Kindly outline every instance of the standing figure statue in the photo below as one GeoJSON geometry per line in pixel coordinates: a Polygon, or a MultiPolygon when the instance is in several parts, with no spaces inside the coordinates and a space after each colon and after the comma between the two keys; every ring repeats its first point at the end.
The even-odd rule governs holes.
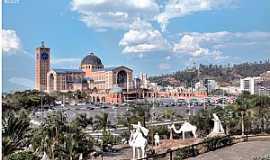
{"type": "Polygon", "coordinates": [[[155,133],[154,138],[155,146],[158,146],[160,143],[160,138],[158,134],[159,133],[155,133]]]}
{"type": "Polygon", "coordinates": [[[129,145],[133,148],[133,160],[135,159],[136,153],[136,149],[137,151],[137,157],[138,159],[143,158],[145,158],[145,151],[147,143],[147,139],[146,138],[149,132],[150,131],[146,128],[142,126],[140,122],[139,121],[137,125],[133,124],[132,125],[135,130],[134,132],[132,129],[129,141],[129,145]],[[141,149],[141,153],[140,155],[140,151],[141,149]]]}
{"type": "Polygon", "coordinates": [[[217,113],[213,113],[213,119],[212,119],[214,122],[214,127],[212,131],[209,135],[209,136],[224,135],[225,133],[223,127],[219,118],[216,114],[217,113]]]}

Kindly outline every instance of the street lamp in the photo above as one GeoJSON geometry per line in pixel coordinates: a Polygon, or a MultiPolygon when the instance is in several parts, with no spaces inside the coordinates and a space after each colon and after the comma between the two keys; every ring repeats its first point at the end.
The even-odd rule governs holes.
{"type": "Polygon", "coordinates": [[[41,102],[40,107],[42,114],[42,120],[44,117],[44,111],[43,102],[43,98],[45,95],[41,90],[40,95],[40,104],[41,102]]]}

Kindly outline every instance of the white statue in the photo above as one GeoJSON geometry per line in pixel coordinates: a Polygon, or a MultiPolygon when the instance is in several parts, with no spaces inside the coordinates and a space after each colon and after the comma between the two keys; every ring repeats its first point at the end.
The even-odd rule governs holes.
{"type": "Polygon", "coordinates": [[[216,114],[217,113],[213,113],[213,119],[212,119],[214,122],[214,127],[212,131],[209,135],[209,136],[224,135],[225,133],[223,127],[219,118],[216,114]]]}
{"type": "Polygon", "coordinates": [[[44,152],[41,160],[49,160],[48,156],[47,156],[46,152],[44,152]]]}
{"type": "Polygon", "coordinates": [[[174,124],[173,124],[170,126],[168,128],[173,130],[175,133],[180,134],[182,131],[182,136],[184,140],[185,138],[185,133],[188,132],[192,132],[193,135],[196,139],[197,137],[196,133],[197,127],[192,125],[188,122],[184,122],[180,129],[178,130],[176,129],[174,124]]]}
{"type": "Polygon", "coordinates": [[[147,139],[145,137],[148,135],[149,131],[148,129],[142,126],[140,122],[139,121],[137,125],[132,125],[135,130],[135,132],[133,131],[131,131],[131,135],[129,140],[129,144],[133,149],[133,159],[135,159],[136,151],[137,148],[137,157],[138,159],[143,158],[145,158],[145,151],[147,143],[147,139]],[[141,151],[142,154],[140,154],[140,149],[141,151]],[[140,156],[141,155],[143,156],[140,156]]]}
{"type": "Polygon", "coordinates": [[[159,133],[155,133],[154,138],[155,146],[158,146],[160,143],[160,138],[158,134],[159,133]]]}
{"type": "Polygon", "coordinates": [[[84,154],[80,153],[79,158],[79,160],[83,160],[83,155],[84,154]]]}

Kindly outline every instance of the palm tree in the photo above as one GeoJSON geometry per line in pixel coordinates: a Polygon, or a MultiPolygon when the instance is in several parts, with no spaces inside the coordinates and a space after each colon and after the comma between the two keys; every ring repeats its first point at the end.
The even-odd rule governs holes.
{"type": "Polygon", "coordinates": [[[111,122],[110,122],[108,117],[108,113],[103,113],[100,115],[96,115],[95,118],[93,125],[93,129],[96,130],[105,130],[110,127],[112,127],[111,122]]]}
{"type": "Polygon", "coordinates": [[[94,131],[95,130],[102,130],[102,145],[101,143],[102,150],[105,150],[107,147],[109,143],[110,145],[113,140],[113,137],[111,135],[110,130],[109,132],[108,128],[113,127],[114,127],[111,123],[108,118],[108,113],[103,113],[100,115],[96,115],[95,118],[93,126],[94,131]]]}
{"type": "Polygon", "coordinates": [[[142,121],[143,126],[146,126],[146,121],[150,119],[151,115],[150,114],[150,107],[147,103],[146,105],[137,105],[133,106],[131,111],[132,115],[131,119],[130,117],[130,122],[135,123],[139,122],[137,121],[142,121]]]}
{"type": "Polygon", "coordinates": [[[79,144],[74,137],[74,134],[65,134],[63,138],[63,141],[64,143],[60,145],[59,144],[57,150],[59,154],[59,157],[66,159],[72,160],[74,159],[78,159],[79,155],[79,154],[76,150],[79,146],[79,144]]]}
{"type": "Polygon", "coordinates": [[[3,120],[3,127],[2,131],[3,141],[2,143],[3,147],[2,154],[3,152],[3,157],[5,158],[9,155],[15,152],[16,151],[24,149],[22,148],[28,145],[28,139],[29,135],[28,133],[30,130],[30,120],[23,115],[14,115],[16,114],[12,112],[8,114],[8,117],[4,117],[3,120]]]}
{"type": "Polygon", "coordinates": [[[88,118],[86,114],[80,114],[80,115],[76,117],[74,121],[72,122],[75,126],[79,126],[83,128],[85,128],[89,125],[91,125],[92,127],[93,123],[93,118],[91,117],[88,118]]]}
{"type": "Polygon", "coordinates": [[[34,150],[36,150],[42,153],[43,152],[45,151],[49,157],[50,159],[54,160],[55,158],[55,150],[56,146],[59,142],[60,138],[62,137],[64,133],[67,129],[67,125],[66,116],[64,115],[60,112],[55,112],[57,113],[49,114],[42,128],[39,128],[35,130],[34,135],[32,139],[32,143],[34,150]]]}
{"type": "Polygon", "coordinates": [[[241,117],[241,124],[242,135],[243,137],[245,131],[245,127],[244,123],[245,124],[244,120],[245,120],[244,116],[246,115],[247,111],[254,107],[254,99],[253,101],[254,96],[253,96],[248,93],[242,93],[244,94],[240,95],[236,101],[235,110],[240,113],[241,117]]]}
{"type": "Polygon", "coordinates": [[[268,116],[268,112],[270,109],[270,97],[266,96],[258,96],[254,98],[255,104],[259,119],[260,119],[261,131],[264,132],[265,120],[265,118],[266,120],[268,116]]]}

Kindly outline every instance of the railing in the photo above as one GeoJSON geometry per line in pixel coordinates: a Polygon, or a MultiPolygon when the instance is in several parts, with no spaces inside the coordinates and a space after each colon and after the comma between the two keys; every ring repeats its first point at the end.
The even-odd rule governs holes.
{"type": "Polygon", "coordinates": [[[147,154],[147,157],[139,160],[153,160],[157,159],[161,160],[164,159],[176,160],[180,160],[191,157],[194,157],[200,154],[215,150],[221,148],[237,143],[241,142],[248,141],[248,136],[238,137],[225,136],[223,137],[209,138],[207,141],[207,139],[200,143],[194,144],[181,148],[176,149],[174,150],[170,150],[170,149],[163,153],[154,154],[156,153],[151,154],[147,154]]]}

